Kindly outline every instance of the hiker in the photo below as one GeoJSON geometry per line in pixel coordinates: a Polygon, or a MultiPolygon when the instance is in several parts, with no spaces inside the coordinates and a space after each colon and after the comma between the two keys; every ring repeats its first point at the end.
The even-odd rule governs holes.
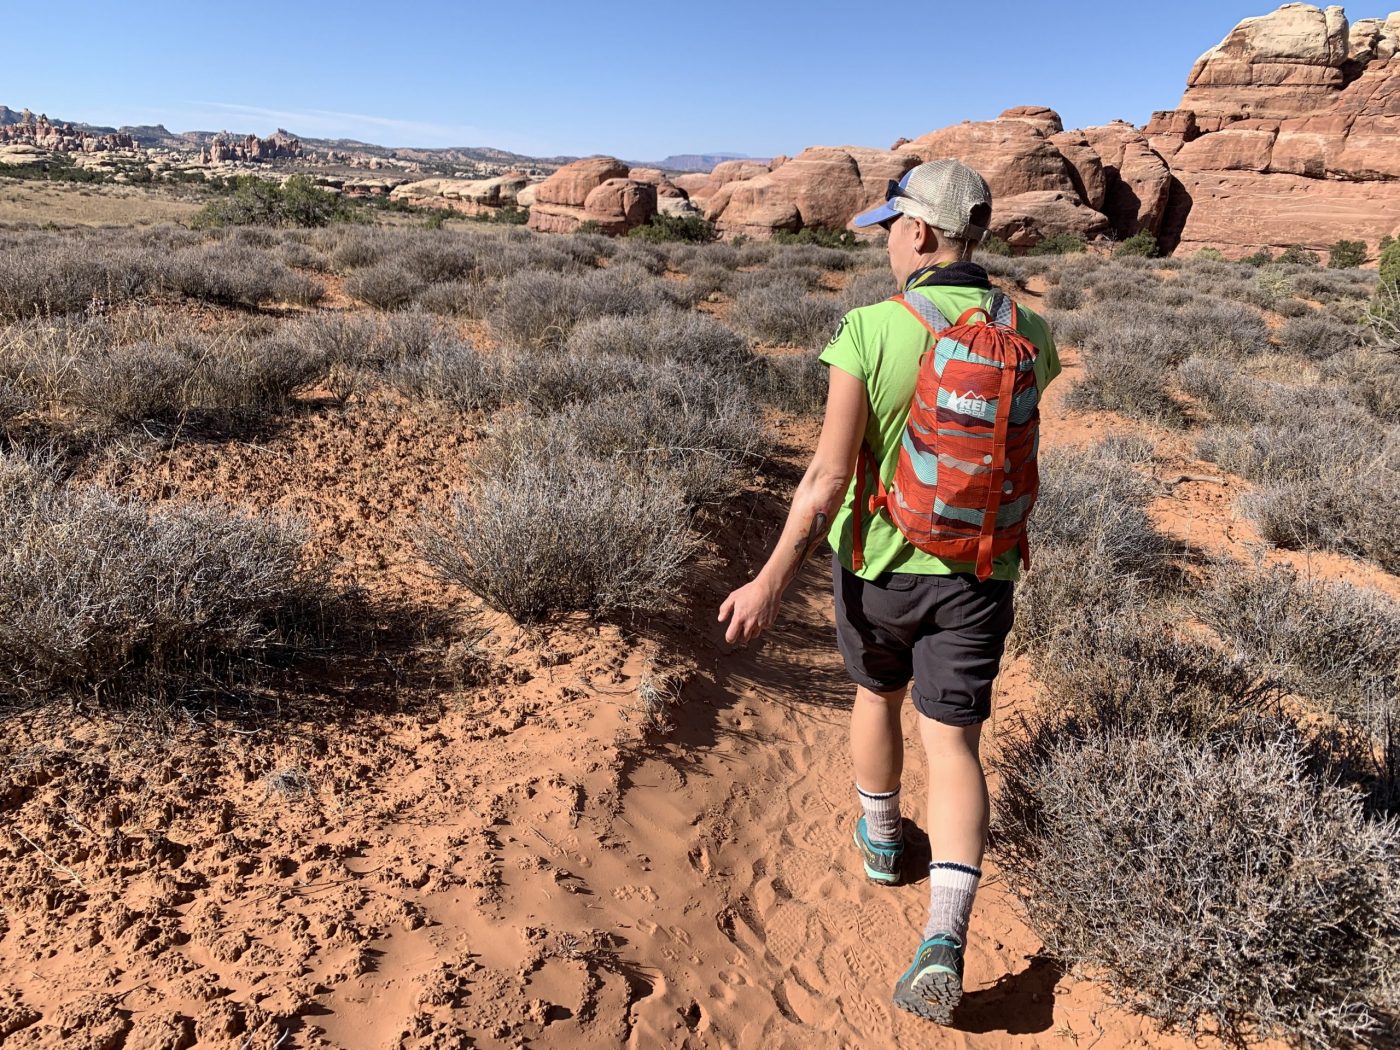
{"type": "Polygon", "coordinates": [[[849,730],[859,809],[853,836],[867,878],[891,886],[900,881],[903,846],[900,795],[903,752],[901,709],[910,681],[928,766],[929,914],[921,941],[893,993],[896,1006],[945,1024],[961,996],[967,929],[986,841],[989,801],[979,751],[981,725],[990,715],[992,687],[1012,623],[1014,583],[1028,551],[1023,529],[1037,490],[1036,455],[1039,392],[1060,371],[1055,346],[1044,320],[993,289],[984,268],[970,260],[991,219],[991,192],[980,175],[955,160],[920,163],[887,188],[886,201],[854,218],[854,226],[885,228],[890,263],[902,296],[847,312],[819,359],[829,366],[829,392],[820,438],[773,553],[755,579],[729,594],[718,612],[729,643],[750,641],[775,623],[783,593],[824,538],[830,541],[838,645],[856,692],[849,730]],[[917,383],[928,401],[912,404],[917,383]]]}

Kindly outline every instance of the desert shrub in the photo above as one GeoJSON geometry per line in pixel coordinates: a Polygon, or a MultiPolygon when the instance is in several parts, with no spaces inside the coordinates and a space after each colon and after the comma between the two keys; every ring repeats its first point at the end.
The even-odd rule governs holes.
{"type": "Polygon", "coordinates": [[[1047,307],[1058,310],[1077,310],[1083,305],[1084,297],[1082,286],[1061,282],[1051,288],[1044,300],[1047,307]]]}
{"type": "Polygon", "coordinates": [[[824,248],[851,250],[858,249],[862,245],[853,231],[845,229],[838,230],[812,226],[808,226],[797,231],[777,230],[772,237],[773,243],[780,245],[812,245],[824,248]]]}
{"type": "Polygon", "coordinates": [[[499,407],[509,390],[505,364],[498,355],[481,353],[467,343],[452,342],[435,345],[423,354],[402,360],[390,366],[387,372],[388,381],[408,396],[446,406],[458,412],[485,412],[499,407]]]}
{"type": "Polygon", "coordinates": [[[1363,1046],[1394,1022],[1393,971],[1400,958],[1394,931],[1400,921],[1400,886],[1395,863],[1400,835],[1391,823],[1367,820],[1356,793],[1315,776],[1308,748],[1286,730],[1270,740],[1201,742],[1165,729],[1105,730],[1086,720],[1044,718],[1002,750],[997,808],[1002,870],[1051,956],[1101,972],[1115,996],[1168,1025],[1194,1034],[1207,1026],[1240,1048],[1260,1034],[1314,1047],[1363,1046]]]}
{"type": "Polygon", "coordinates": [[[1328,261],[1327,265],[1329,269],[1344,269],[1361,267],[1365,262],[1367,257],[1367,247],[1364,241],[1342,240],[1335,241],[1328,249],[1328,261]]]}
{"type": "MultiPolygon", "coordinates": [[[[1162,288],[1162,281],[1153,274],[1145,272],[1131,272],[1123,269],[1122,260],[1104,268],[1086,277],[1085,286],[1090,288],[1098,301],[1115,304],[1125,304],[1131,302],[1156,302],[1162,288]]],[[[1071,271],[1064,274],[1056,289],[1074,288],[1079,282],[1077,274],[1071,271]]]]}
{"type": "Polygon", "coordinates": [[[1400,282],[1400,240],[1392,238],[1383,239],[1379,254],[1378,271],[1379,282],[1390,283],[1400,282]]]}
{"type": "Polygon", "coordinates": [[[694,266],[710,265],[732,270],[740,266],[738,250],[728,244],[720,242],[714,242],[681,250],[689,253],[684,261],[688,264],[694,266]]]}
{"type": "Polygon", "coordinates": [[[1325,362],[1322,369],[1324,377],[1341,383],[1353,402],[1366,408],[1387,424],[1400,424],[1400,358],[1368,346],[1339,354],[1325,362]]]}
{"type": "Polygon", "coordinates": [[[840,305],[834,298],[809,294],[796,282],[772,284],[742,292],[736,298],[730,317],[734,324],[761,342],[774,344],[812,347],[826,342],[842,314],[840,305]]]}
{"type": "Polygon", "coordinates": [[[1325,316],[1312,315],[1288,319],[1276,336],[1282,351],[1315,360],[1323,359],[1356,346],[1359,340],[1354,329],[1340,324],[1325,316]]]}
{"type": "Polygon", "coordinates": [[[1323,415],[1348,411],[1345,394],[1334,387],[1318,386],[1298,386],[1245,374],[1237,366],[1215,359],[1191,358],[1177,370],[1177,382],[1183,391],[1204,403],[1217,421],[1230,424],[1285,423],[1298,417],[1300,413],[1323,415]]]}
{"type": "Polygon", "coordinates": [[[327,232],[335,235],[326,242],[330,260],[336,271],[345,271],[373,265],[381,260],[389,250],[389,242],[386,232],[371,228],[346,227],[327,232]]]}
{"type": "Polygon", "coordinates": [[[1400,548],[1394,541],[1400,533],[1400,495],[1393,486],[1375,483],[1378,477],[1390,477],[1400,465],[1400,440],[1388,433],[1364,409],[1342,404],[1302,428],[1294,421],[1243,428],[1210,428],[1197,444],[1200,454],[1257,483],[1255,490],[1241,497],[1241,510],[1258,522],[1265,537],[1280,546],[1333,548],[1372,559],[1390,571],[1400,567],[1400,548]]]}
{"type": "Polygon", "coordinates": [[[695,398],[680,377],[669,383],[660,375],[657,382],[645,388],[571,406],[560,418],[560,425],[574,435],[582,452],[612,465],[610,469],[636,472],[643,477],[663,477],[681,493],[688,509],[716,503],[737,491],[743,483],[742,467],[754,465],[768,440],[755,405],[740,391],[732,391],[721,401],[714,395],[695,398]]]}
{"type": "Polygon", "coordinates": [[[1345,480],[1328,479],[1320,485],[1295,480],[1264,483],[1239,498],[1240,511],[1257,523],[1263,538],[1277,546],[1290,549],[1326,548],[1371,559],[1390,572],[1400,571],[1400,548],[1395,541],[1396,529],[1400,527],[1400,497],[1392,490],[1372,491],[1372,484],[1365,475],[1348,474],[1345,480]]]}
{"type": "Polygon", "coordinates": [[[665,284],[638,267],[617,264],[606,269],[575,275],[540,270],[520,272],[510,282],[507,292],[500,297],[488,314],[489,324],[499,339],[515,346],[557,347],[563,345],[577,324],[588,319],[607,316],[629,316],[651,312],[676,303],[676,296],[665,284]]]}
{"type": "Polygon", "coordinates": [[[1261,267],[1269,264],[1275,261],[1271,251],[1266,247],[1262,247],[1253,254],[1243,257],[1240,261],[1246,265],[1257,267],[1261,267]]]}
{"type": "Polygon", "coordinates": [[[80,312],[92,307],[122,302],[159,292],[164,284],[165,258],[153,251],[128,245],[113,246],[74,235],[69,240],[46,236],[26,238],[0,248],[0,317],[14,319],[80,312]]]}
{"type": "Polygon", "coordinates": [[[575,403],[595,400],[618,393],[637,390],[646,384],[650,366],[638,363],[637,359],[618,355],[596,355],[584,358],[568,354],[543,354],[528,350],[506,351],[502,357],[506,390],[505,401],[529,407],[540,414],[555,411],[575,403]]]}
{"type": "MultiPolygon", "coordinates": [[[[1308,304],[1298,299],[1290,298],[1276,301],[1271,308],[1277,313],[1287,319],[1312,316],[1314,312],[1308,304]]],[[[1334,320],[1338,319],[1335,314],[1330,314],[1334,320]]]]}
{"type": "Polygon", "coordinates": [[[1195,613],[1261,674],[1269,676],[1294,693],[1310,698],[1327,712],[1364,731],[1375,741],[1380,757],[1371,771],[1374,776],[1373,800],[1392,809],[1400,800],[1400,661],[1393,642],[1400,627],[1400,605],[1380,594],[1336,581],[1305,579],[1287,567],[1241,566],[1221,563],[1216,566],[1209,585],[1198,593],[1193,603],[1195,613]]]}
{"type": "Polygon", "coordinates": [[[1208,261],[1223,261],[1224,257],[1222,253],[1216,248],[1207,246],[1200,249],[1193,258],[1208,261]]]}
{"type": "Polygon", "coordinates": [[[857,308],[878,303],[894,295],[898,290],[892,274],[888,268],[863,271],[853,274],[838,298],[843,314],[857,308]]]}
{"type": "Polygon", "coordinates": [[[480,248],[472,239],[442,236],[429,239],[425,238],[411,242],[396,257],[404,269],[421,281],[430,284],[460,281],[472,278],[478,272],[480,248]]]}
{"type": "Polygon", "coordinates": [[[183,422],[219,426],[254,423],[291,408],[296,390],[320,377],[322,363],[299,347],[277,338],[250,341],[181,339],[163,343],[141,342],[113,347],[107,355],[75,362],[63,400],[97,421],[128,426],[150,421],[172,424],[183,422]]]}
{"type": "Polygon", "coordinates": [[[828,367],[820,362],[818,350],[795,354],[770,354],[763,357],[762,369],[754,384],[755,393],[762,402],[796,414],[817,415],[823,413],[826,402],[829,382],[828,367]]]}
{"type": "Polygon", "coordinates": [[[1347,298],[1364,300],[1372,294],[1376,282],[1375,275],[1367,271],[1305,270],[1292,276],[1291,281],[1296,294],[1326,303],[1347,298]]]}
{"type": "Polygon", "coordinates": [[[727,289],[730,295],[737,298],[748,292],[771,287],[797,285],[808,291],[820,290],[823,286],[823,271],[815,267],[796,265],[784,268],[772,266],[752,271],[741,272],[731,275],[727,289]]]}
{"type": "Polygon", "coordinates": [[[755,358],[746,340],[714,318],[703,314],[666,309],[652,313],[628,317],[608,316],[583,322],[574,331],[569,343],[569,352],[585,358],[594,355],[619,354],[653,362],[672,360],[695,362],[720,373],[743,375],[755,365],[755,358]]]}
{"type": "Polygon", "coordinates": [[[325,289],[318,281],[282,266],[260,251],[235,244],[213,244],[182,249],[171,257],[164,269],[164,279],[173,290],[189,298],[219,305],[252,309],[267,303],[280,302],[313,305],[324,297],[325,289]]]}
{"type": "Polygon", "coordinates": [[[613,259],[613,266],[624,266],[656,276],[666,273],[671,261],[664,245],[633,239],[626,239],[619,242],[620,246],[613,259]]]}
{"type": "Polygon", "coordinates": [[[1159,254],[1159,248],[1155,237],[1149,230],[1143,230],[1127,238],[1114,248],[1114,257],[1124,257],[1153,258],[1159,254]]]}
{"type": "Polygon", "coordinates": [[[1050,452],[1041,456],[1041,490],[1028,530],[1033,566],[1018,585],[1014,646],[1041,650],[1086,616],[1105,617],[1141,601],[1144,595],[1165,579],[1167,543],[1152,527],[1145,508],[1153,493],[1152,482],[1133,467],[1147,453],[1139,441],[1112,440],[1084,449],[1050,452]]]}
{"type": "Polygon", "coordinates": [[[1379,347],[1392,353],[1400,353],[1400,276],[1382,278],[1362,319],[1379,347]]]}
{"type": "Polygon", "coordinates": [[[1027,252],[1031,255],[1053,255],[1076,254],[1085,252],[1087,245],[1083,238],[1070,234],[1055,234],[1042,239],[1027,252]]]}
{"type": "Polygon", "coordinates": [[[376,308],[387,310],[397,309],[408,304],[422,291],[425,285],[424,280],[398,261],[385,261],[357,270],[346,278],[344,286],[346,294],[376,308]]]}
{"type": "Polygon", "coordinates": [[[1166,425],[1180,425],[1184,420],[1182,409],[1171,395],[1168,373],[1159,364],[1144,356],[1135,356],[1129,343],[1116,343],[1109,339],[1100,338],[1082,349],[1083,375],[1066,396],[1066,406],[1079,409],[1112,411],[1166,425]]]}
{"type": "Polygon", "coordinates": [[[860,258],[861,252],[820,246],[815,244],[787,244],[775,250],[767,264],[771,267],[789,272],[794,268],[811,268],[819,271],[844,271],[854,268],[860,258]]]}
{"type": "Polygon", "coordinates": [[[1209,428],[1196,443],[1199,455],[1251,481],[1318,481],[1344,464],[1379,464],[1385,458],[1387,442],[1383,429],[1363,410],[1341,406],[1301,428],[1296,422],[1281,424],[1260,424],[1250,428],[1209,428]]]}
{"type": "Polygon", "coordinates": [[[67,488],[36,465],[9,456],[0,460],[0,531],[7,557],[0,561],[0,697],[10,703],[38,703],[62,697],[108,704],[139,702],[159,706],[227,688],[294,641],[314,603],[326,596],[318,576],[304,563],[300,530],[284,521],[248,515],[220,504],[151,506],[118,499],[97,488],[67,488]]]}
{"type": "Polygon", "coordinates": [[[1284,265],[1295,265],[1309,267],[1317,267],[1320,263],[1320,257],[1314,252],[1300,245],[1292,245],[1282,252],[1275,262],[1284,265]]]}
{"type": "Polygon", "coordinates": [[[1024,285],[1032,273],[1032,266],[1024,259],[1015,259],[985,252],[980,250],[974,254],[974,261],[983,266],[989,275],[1013,282],[1018,285],[1024,285]]]}
{"type": "Polygon", "coordinates": [[[1007,241],[996,235],[988,233],[979,244],[978,250],[989,255],[1008,257],[1013,254],[1013,250],[1007,241]]]}
{"type": "Polygon", "coordinates": [[[673,242],[706,243],[715,239],[714,225],[699,215],[669,216],[658,213],[645,225],[636,227],[629,232],[628,236],[639,239],[660,242],[673,242]]]}
{"type": "Polygon", "coordinates": [[[417,296],[416,304],[437,315],[482,318],[494,303],[498,288],[494,283],[467,281],[451,281],[443,283],[430,285],[417,296]]]}
{"type": "Polygon", "coordinates": [[[690,296],[697,302],[703,301],[726,291],[735,272],[718,265],[699,263],[691,266],[687,279],[690,289],[690,296]]]}
{"type": "Polygon", "coordinates": [[[600,615],[623,611],[647,612],[662,609],[674,602],[684,564],[696,546],[687,521],[684,496],[670,479],[642,477],[582,453],[569,435],[557,431],[556,445],[548,455],[514,455],[510,472],[480,477],[467,492],[456,498],[448,515],[425,520],[419,541],[424,557],[443,577],[465,587],[521,622],[538,620],[560,612],[585,611],[600,615]]]}
{"type": "Polygon", "coordinates": [[[294,175],[280,185],[252,175],[234,177],[234,188],[229,195],[210,201],[190,220],[194,228],[233,226],[316,227],[350,218],[350,205],[337,193],[317,187],[307,176],[294,175]]]}

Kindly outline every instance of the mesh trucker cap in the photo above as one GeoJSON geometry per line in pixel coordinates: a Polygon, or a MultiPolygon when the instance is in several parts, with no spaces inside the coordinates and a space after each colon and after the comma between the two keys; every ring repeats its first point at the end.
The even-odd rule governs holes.
{"type": "Polygon", "coordinates": [[[957,160],[941,159],[920,164],[909,170],[899,181],[889,181],[884,202],[856,216],[851,222],[858,228],[873,226],[902,214],[919,218],[956,239],[979,242],[986,233],[990,221],[992,198],[988,185],[979,174],[957,160]]]}

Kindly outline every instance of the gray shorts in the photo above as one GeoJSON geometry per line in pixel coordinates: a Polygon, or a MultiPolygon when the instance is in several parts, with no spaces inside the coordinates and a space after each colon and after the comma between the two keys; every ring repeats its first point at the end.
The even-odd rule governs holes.
{"type": "Polygon", "coordinates": [[[992,687],[1013,621],[1014,582],[993,580],[978,581],[973,574],[939,575],[886,573],[869,582],[851,572],[833,554],[832,565],[838,643],[849,677],[858,684],[878,692],[898,691],[913,680],[913,701],[923,715],[956,727],[980,723],[990,715],[992,687]]]}

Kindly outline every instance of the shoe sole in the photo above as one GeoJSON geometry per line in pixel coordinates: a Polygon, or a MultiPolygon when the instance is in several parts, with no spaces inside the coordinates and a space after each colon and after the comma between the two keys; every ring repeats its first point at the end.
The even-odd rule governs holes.
{"type": "Polygon", "coordinates": [[[898,883],[900,877],[899,873],[886,873],[877,871],[864,861],[864,849],[858,830],[853,835],[853,841],[861,855],[864,871],[868,880],[884,885],[894,885],[898,883]]]}
{"type": "Polygon", "coordinates": [[[896,989],[893,999],[896,1006],[923,1018],[942,1025],[949,1025],[954,1010],[960,1001],[963,993],[961,978],[954,972],[942,967],[931,967],[915,977],[907,987],[896,989]]]}

